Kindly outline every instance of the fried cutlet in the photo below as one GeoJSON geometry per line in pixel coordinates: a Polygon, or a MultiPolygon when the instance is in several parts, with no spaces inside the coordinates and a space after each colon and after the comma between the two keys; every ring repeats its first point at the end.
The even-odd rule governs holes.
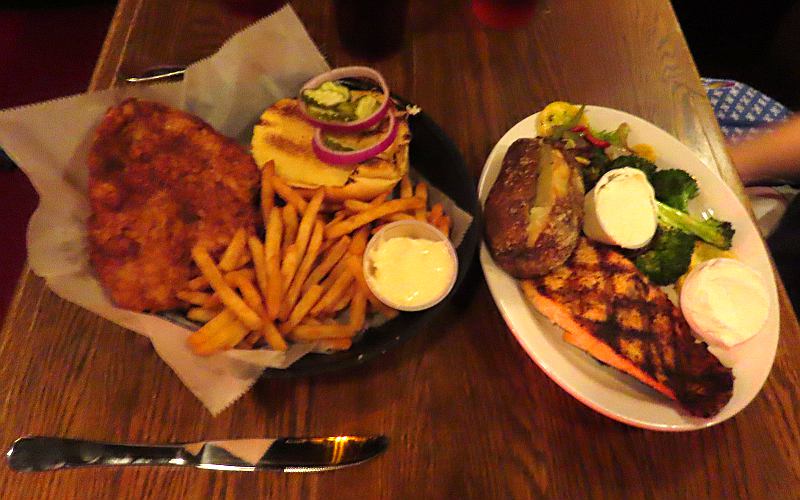
{"type": "Polygon", "coordinates": [[[631,375],[676,401],[691,414],[707,418],[716,414],[731,399],[733,384],[733,373],[706,349],[706,345],[696,341],[679,310],[660,288],[650,283],[630,261],[614,250],[581,237],[575,252],[563,265],[543,276],[522,282],[523,292],[538,310],[565,330],[564,339],[582,349],[601,361],[631,375]]]}
{"type": "Polygon", "coordinates": [[[199,118],[158,103],[135,99],[128,99],[108,110],[97,131],[89,155],[89,195],[92,213],[88,223],[91,262],[102,284],[118,306],[138,311],[160,311],[184,306],[175,293],[185,288],[193,272],[190,250],[197,243],[204,245],[212,254],[221,252],[237,229],[242,227],[251,233],[255,232],[256,212],[255,201],[259,182],[258,168],[246,150],[234,141],[221,135],[199,118]]]}

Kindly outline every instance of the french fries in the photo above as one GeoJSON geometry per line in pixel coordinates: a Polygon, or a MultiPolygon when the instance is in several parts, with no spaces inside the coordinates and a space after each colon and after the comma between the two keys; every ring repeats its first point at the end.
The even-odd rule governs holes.
{"type": "MultiPolygon", "coordinates": [[[[348,270],[345,269],[330,285],[311,311],[312,316],[316,316],[334,306],[344,292],[349,286],[353,278],[352,273],[348,270]]],[[[323,286],[321,287],[324,289],[327,287],[323,286]]]]}
{"type": "Polygon", "coordinates": [[[291,283],[299,265],[299,253],[295,244],[291,244],[286,250],[283,256],[283,260],[280,267],[282,280],[284,285],[284,289],[286,289],[288,284],[291,283]]]}
{"type": "Polygon", "coordinates": [[[323,288],[319,285],[313,285],[300,300],[291,313],[287,322],[282,324],[281,332],[285,334],[289,332],[302,321],[319,299],[323,292],[323,288]]]}
{"type": "Polygon", "coordinates": [[[425,210],[424,208],[427,204],[427,183],[421,182],[416,185],[415,196],[416,198],[422,201],[421,206],[416,208],[415,215],[416,219],[425,222],[425,210]]]}
{"type": "Polygon", "coordinates": [[[236,268],[240,260],[241,260],[246,243],[247,236],[244,229],[240,228],[234,235],[229,245],[225,251],[219,262],[219,268],[223,271],[230,271],[236,268]]]}
{"type": "Polygon", "coordinates": [[[363,271],[363,259],[369,236],[386,223],[414,219],[426,221],[448,235],[453,224],[442,204],[436,203],[428,210],[428,187],[423,181],[415,185],[407,175],[402,178],[395,194],[384,193],[369,201],[338,199],[334,205],[324,198],[329,189],[297,190],[275,175],[274,166],[270,161],[262,170],[261,209],[264,225],[264,238],[251,234],[243,228],[236,231],[225,250],[213,256],[200,245],[193,248],[191,254],[201,275],[192,278],[177,296],[190,306],[185,317],[203,325],[189,336],[188,345],[197,355],[211,355],[229,349],[252,349],[266,346],[277,351],[288,350],[289,342],[313,342],[318,352],[349,350],[355,336],[366,327],[369,314],[378,314],[387,319],[393,319],[399,313],[379,301],[368,287],[363,271]]]}
{"type": "Polygon", "coordinates": [[[444,215],[438,219],[435,225],[445,236],[450,237],[450,232],[452,225],[452,220],[448,215],[444,215]]]}
{"type": "Polygon", "coordinates": [[[282,292],[282,276],[280,266],[280,252],[282,233],[282,220],[280,209],[275,209],[271,210],[270,217],[266,230],[265,255],[266,268],[267,272],[267,290],[266,299],[267,313],[270,320],[276,319],[280,310],[280,299],[282,292]]]}
{"type": "Polygon", "coordinates": [[[282,250],[285,251],[287,247],[295,241],[297,234],[299,221],[296,208],[292,205],[286,205],[282,210],[284,233],[282,244],[282,250]]]}
{"type": "Polygon", "coordinates": [[[387,222],[394,222],[404,220],[411,220],[415,219],[415,217],[405,213],[394,213],[382,218],[387,222]]]}
{"type": "Polygon", "coordinates": [[[243,338],[234,348],[237,349],[251,349],[255,347],[261,337],[260,332],[252,331],[243,338]]]}
{"type": "Polygon", "coordinates": [[[383,193],[368,203],[363,201],[357,200],[345,200],[343,203],[344,208],[353,213],[361,212],[369,209],[374,208],[382,204],[388,197],[388,193],[383,193]]]}
{"type": "Polygon", "coordinates": [[[202,274],[190,280],[187,285],[187,290],[192,291],[197,291],[208,287],[208,280],[202,274]]]}
{"type": "Polygon", "coordinates": [[[192,256],[196,264],[203,274],[209,281],[210,285],[218,295],[222,303],[231,311],[246,325],[252,329],[257,329],[261,327],[262,323],[260,318],[227,283],[219,270],[206,250],[200,246],[196,246],[192,251],[192,256]]]}
{"type": "Polygon", "coordinates": [[[441,203],[437,203],[432,206],[430,211],[427,215],[427,221],[432,224],[436,225],[435,224],[443,215],[443,207],[441,203]]]}
{"type": "Polygon", "coordinates": [[[360,331],[365,322],[366,314],[366,296],[363,291],[357,290],[354,294],[352,299],[350,311],[350,318],[349,325],[354,332],[360,331]]]}
{"type": "Polygon", "coordinates": [[[202,327],[190,335],[187,341],[195,353],[199,355],[209,355],[223,349],[232,347],[242,340],[247,334],[249,330],[239,321],[231,310],[226,309],[202,327]]]}
{"type": "Polygon", "coordinates": [[[271,180],[274,191],[289,204],[294,205],[297,210],[301,213],[304,213],[308,204],[304,199],[281,179],[276,176],[272,176],[271,180]]]}
{"type": "Polygon", "coordinates": [[[345,290],[340,296],[336,303],[332,306],[328,308],[328,312],[335,315],[336,314],[348,307],[352,300],[355,292],[352,285],[351,285],[348,290],[345,290]]]}
{"type": "Polygon", "coordinates": [[[311,341],[321,339],[336,339],[353,337],[356,332],[350,324],[327,324],[317,325],[303,324],[294,328],[291,335],[292,339],[298,341],[311,341]]]}
{"type": "Polygon", "coordinates": [[[272,184],[272,180],[274,176],[274,162],[269,160],[262,169],[260,199],[263,224],[266,228],[271,211],[274,206],[275,198],[275,192],[272,184]]]}
{"type": "Polygon", "coordinates": [[[239,274],[235,276],[235,285],[239,290],[245,303],[262,318],[266,313],[260,293],[254,285],[252,281],[243,274],[239,274]]]}
{"type": "MultiPolygon", "coordinates": [[[[297,233],[297,240],[294,245],[295,257],[295,262],[298,263],[305,255],[313,227],[317,221],[317,215],[321,206],[324,196],[324,190],[318,190],[309,202],[305,213],[304,214],[297,233]]],[[[288,287],[293,279],[297,268],[297,263],[289,271],[285,277],[285,283],[288,287]]]]}
{"type": "Polygon", "coordinates": [[[209,309],[202,307],[195,307],[188,310],[186,315],[188,319],[201,323],[206,323],[212,319],[222,311],[215,309],[209,309]]]}
{"type": "Polygon", "coordinates": [[[401,178],[400,185],[400,198],[408,198],[413,196],[413,186],[408,173],[401,178]]]}
{"type": "Polygon", "coordinates": [[[264,249],[263,245],[257,237],[253,236],[248,239],[248,244],[252,257],[256,279],[263,298],[267,295],[268,286],[267,285],[267,272],[264,249]]]}
{"type": "Polygon", "coordinates": [[[369,236],[369,231],[366,226],[361,228],[355,232],[351,241],[348,251],[351,255],[362,256],[364,253],[369,236]]]}
{"type": "Polygon", "coordinates": [[[274,350],[283,351],[288,350],[288,346],[273,322],[265,322],[263,327],[262,334],[265,339],[274,350]]]}
{"type": "Polygon", "coordinates": [[[412,209],[424,210],[425,202],[422,198],[416,197],[410,198],[403,198],[387,201],[378,206],[366,210],[344,220],[326,229],[325,234],[328,239],[336,238],[347,234],[382,217],[387,215],[412,209]]]}
{"type": "Polygon", "coordinates": [[[324,276],[335,267],[347,251],[351,241],[349,237],[343,236],[340,240],[329,249],[326,256],[318,266],[311,272],[303,286],[303,291],[320,282],[324,276]]]}
{"type": "Polygon", "coordinates": [[[328,339],[321,339],[316,342],[317,351],[322,352],[344,351],[349,349],[352,345],[352,340],[348,338],[332,338],[328,339]]]}
{"type": "Polygon", "coordinates": [[[303,284],[311,271],[312,267],[318,256],[323,236],[324,227],[320,221],[317,221],[308,246],[307,251],[300,266],[293,279],[284,299],[279,316],[282,321],[286,321],[299,296],[303,284]]]}

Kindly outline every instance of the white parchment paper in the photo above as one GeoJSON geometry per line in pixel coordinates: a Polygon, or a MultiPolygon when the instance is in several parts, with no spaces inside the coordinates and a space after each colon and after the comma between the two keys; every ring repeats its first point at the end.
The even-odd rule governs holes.
{"type": "MultiPolygon", "coordinates": [[[[207,357],[196,356],[185,346],[190,330],[160,317],[117,308],[109,301],[89,264],[86,222],[89,215],[87,158],[94,131],[108,108],[128,97],[151,99],[198,115],[219,131],[244,143],[249,143],[253,125],[262,111],[280,98],[294,95],[304,82],[329,68],[290,6],[282,9],[233,36],[213,56],[189,66],[183,81],[149,86],[136,85],[73,96],[0,112],[0,145],[28,176],[40,196],[40,203],[28,226],[28,261],[33,272],[42,277],[56,294],[105,318],[149,338],[158,354],[213,415],[218,414],[248,390],[265,367],[285,368],[313,349],[313,345],[295,344],[285,353],[264,350],[230,351],[207,357]]],[[[453,239],[459,244],[472,219],[440,193],[436,192],[454,218],[453,239]]]]}

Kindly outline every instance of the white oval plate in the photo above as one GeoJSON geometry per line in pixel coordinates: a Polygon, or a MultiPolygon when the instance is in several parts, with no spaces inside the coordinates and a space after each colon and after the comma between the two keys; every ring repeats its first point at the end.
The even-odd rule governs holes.
{"type": "MultiPolygon", "coordinates": [[[[642,119],[621,111],[597,106],[586,106],[585,111],[593,128],[612,130],[624,121],[631,126],[629,144],[647,143],[655,148],[659,168],[681,168],[695,177],[700,187],[700,195],[691,202],[690,210],[694,213],[711,209],[718,218],[732,222],[735,232],[732,249],[741,260],[760,272],[768,289],[771,303],[767,323],[756,336],[727,352],[711,349],[727,366],[732,366],[735,378],[732,398],[719,414],[707,420],[688,415],[676,404],[638,381],[612,368],[600,364],[587,354],[563,341],[561,335],[562,331],[529,305],[514,278],[507,274],[495,264],[484,241],[481,247],[480,258],[484,273],[495,302],[511,331],[536,364],[552,379],[570,394],[591,408],[609,417],[633,426],[662,431],[686,431],[712,426],[736,415],[758,394],[769,373],[775,356],[779,333],[779,313],[776,285],[767,251],[755,225],[733,192],[718,175],[699,160],[691,150],[665,131],[642,119]]],[[[535,120],[538,113],[523,119],[509,130],[494,147],[487,159],[479,182],[478,193],[482,205],[498,175],[507,149],[516,139],[536,136],[535,120]]]]}

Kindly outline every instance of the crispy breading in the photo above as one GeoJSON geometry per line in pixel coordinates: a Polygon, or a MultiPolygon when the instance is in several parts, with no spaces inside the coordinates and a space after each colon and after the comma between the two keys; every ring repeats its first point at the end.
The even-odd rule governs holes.
{"type": "Polygon", "coordinates": [[[190,249],[197,243],[204,245],[212,255],[221,252],[239,227],[243,227],[251,234],[255,233],[256,213],[255,201],[259,180],[258,169],[247,151],[234,141],[223,136],[197,117],[158,103],[135,99],[127,99],[107,112],[96,132],[89,156],[89,194],[92,214],[89,220],[90,259],[103,285],[117,305],[139,311],[158,311],[184,306],[175,293],[185,288],[193,270],[190,249]]]}

